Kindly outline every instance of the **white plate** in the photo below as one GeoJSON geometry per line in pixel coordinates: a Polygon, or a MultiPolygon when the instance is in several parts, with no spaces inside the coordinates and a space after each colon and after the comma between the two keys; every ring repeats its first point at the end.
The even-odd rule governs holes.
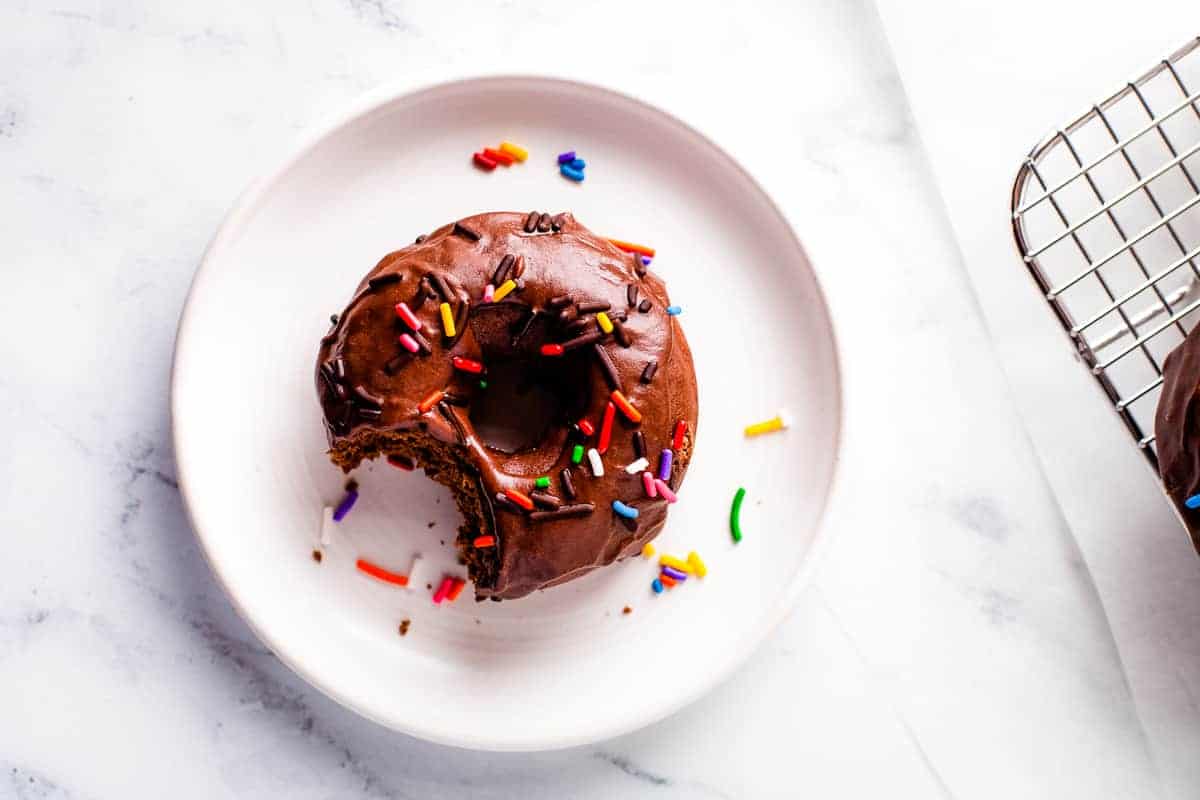
{"type": "Polygon", "coordinates": [[[807,575],[836,461],[841,411],[838,365],[831,323],[817,281],[790,226],[755,182],[727,154],[677,119],[621,94],[588,85],[546,78],[504,77],[461,81],[366,101],[324,130],[242,198],[217,233],[195,278],[179,329],[173,378],[173,419],[180,483],[195,529],[221,583],[260,638],[296,672],[341,703],[387,726],[430,740],[480,749],[531,750],[576,745],[616,735],[653,722],[706,692],[742,662],[792,605],[807,575]],[[311,557],[324,505],[338,502],[344,478],[328,461],[312,376],[318,342],[362,275],[385,253],[446,222],[484,210],[566,209],[599,234],[652,245],[694,352],[701,408],[696,455],[658,546],[661,551],[702,554],[711,574],[653,597],[654,565],[639,557],[519,601],[476,604],[467,592],[454,604],[435,608],[424,585],[461,571],[451,545],[458,521],[448,492],[423,477],[379,464],[358,470],[362,496],[318,566],[311,557]],[[365,578],[353,566],[360,555],[403,572],[415,550],[425,555],[415,590],[396,589],[365,578]],[[529,162],[483,174],[469,164],[472,152],[506,137],[530,149],[529,162]],[[741,427],[780,408],[790,408],[796,424],[786,433],[745,440],[741,427]],[[588,161],[586,182],[578,186],[558,176],[555,155],[572,148],[588,161]],[[732,545],[727,518],[737,486],[747,487],[743,543],[732,545]],[[412,620],[407,637],[396,630],[403,618],[412,620]]]}

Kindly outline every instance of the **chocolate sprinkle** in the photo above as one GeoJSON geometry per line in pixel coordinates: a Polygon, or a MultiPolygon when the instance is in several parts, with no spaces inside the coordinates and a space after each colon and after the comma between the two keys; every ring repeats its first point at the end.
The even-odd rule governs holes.
{"type": "Polygon", "coordinates": [[[536,229],[539,218],[539,212],[535,211],[531,211],[525,221],[523,228],[525,233],[533,233],[536,229]]]}
{"type": "Polygon", "coordinates": [[[512,267],[515,260],[515,256],[511,254],[506,254],[499,263],[493,274],[491,283],[496,287],[502,285],[512,267]]]}
{"type": "Polygon", "coordinates": [[[624,310],[619,310],[609,314],[610,320],[619,320],[625,322],[628,318],[628,313],[624,310]]]}
{"type": "Polygon", "coordinates": [[[355,385],[353,389],[354,395],[360,400],[367,405],[376,408],[381,408],[383,404],[383,399],[371,394],[361,385],[355,385]]]}
{"type": "Polygon", "coordinates": [[[425,355],[431,354],[432,350],[431,346],[427,339],[420,332],[409,330],[408,334],[417,342],[420,352],[425,355]]]}
{"type": "Polygon", "coordinates": [[[573,482],[570,468],[564,468],[560,473],[560,480],[563,490],[568,499],[575,499],[577,495],[573,482]]]}
{"type": "Polygon", "coordinates": [[[561,310],[558,316],[559,322],[565,325],[575,320],[578,316],[578,312],[574,306],[567,306],[561,310]]]}
{"type": "Polygon", "coordinates": [[[633,257],[635,274],[639,277],[645,277],[648,270],[647,266],[642,262],[640,254],[634,253],[633,257]]]}
{"type": "Polygon", "coordinates": [[[377,289],[383,286],[398,282],[402,280],[402,275],[398,272],[392,272],[379,275],[373,277],[368,280],[368,286],[372,289],[377,289]]]}
{"type": "Polygon", "coordinates": [[[359,417],[369,419],[379,419],[382,415],[382,409],[378,408],[357,407],[357,413],[359,417]]]}
{"type": "Polygon", "coordinates": [[[656,373],[658,368],[658,364],[657,360],[652,360],[648,362],[643,370],[639,380],[644,384],[650,384],[656,373]]]}
{"type": "Polygon", "coordinates": [[[435,272],[431,272],[426,275],[433,287],[444,302],[448,302],[452,299],[452,295],[447,285],[442,276],[435,272]]]}
{"type": "Polygon", "coordinates": [[[546,308],[550,310],[555,310],[570,305],[572,302],[570,295],[560,295],[550,299],[546,304],[546,308]]]}
{"type": "Polygon", "coordinates": [[[631,532],[637,532],[639,524],[639,519],[631,519],[624,517],[618,517],[625,528],[631,532]]]}
{"type": "Polygon", "coordinates": [[[580,347],[600,341],[606,336],[601,330],[590,333],[579,336],[562,343],[561,345],[564,352],[579,348],[580,347]]]}
{"type": "Polygon", "coordinates": [[[522,277],[525,271],[525,259],[523,255],[518,255],[513,265],[512,273],[514,278],[519,279],[522,277]]]}
{"type": "Polygon", "coordinates": [[[418,235],[414,241],[414,244],[420,244],[424,242],[427,238],[427,234],[418,235]]]}
{"type": "Polygon", "coordinates": [[[340,380],[344,380],[346,376],[345,360],[340,356],[335,359],[334,363],[335,375],[340,380]]]}
{"type": "Polygon", "coordinates": [[[470,307],[468,301],[460,301],[454,315],[456,332],[454,339],[461,337],[466,331],[467,324],[470,311],[470,307]]]}
{"type": "Polygon", "coordinates": [[[339,321],[339,315],[335,313],[330,315],[330,320],[331,324],[336,326],[339,321]]]}
{"type": "Polygon", "coordinates": [[[551,216],[547,213],[542,213],[537,221],[536,228],[538,232],[549,232],[551,228],[551,216]]]}
{"type": "Polygon", "coordinates": [[[610,389],[614,391],[621,391],[621,386],[619,373],[611,356],[603,345],[596,344],[593,349],[610,389]]]}
{"type": "Polygon", "coordinates": [[[339,383],[334,386],[334,390],[335,394],[339,400],[345,401],[348,397],[348,393],[344,385],[339,383]]]}
{"type": "Polygon", "coordinates": [[[410,359],[409,355],[407,353],[396,356],[384,364],[383,371],[389,376],[393,375],[406,365],[410,359]]]}
{"type": "Polygon", "coordinates": [[[645,438],[643,432],[639,430],[634,432],[632,439],[635,458],[640,458],[645,457],[647,452],[645,438]]]}
{"type": "Polygon", "coordinates": [[[626,348],[630,347],[632,343],[632,339],[628,331],[621,320],[613,318],[612,323],[614,328],[613,335],[621,346],[626,348]]]}
{"type": "Polygon", "coordinates": [[[473,242],[478,241],[481,237],[480,233],[464,225],[460,222],[455,222],[451,233],[459,235],[473,242]]]}
{"type": "Polygon", "coordinates": [[[531,521],[542,521],[565,518],[584,516],[591,514],[594,510],[594,505],[591,503],[577,503],[579,504],[564,505],[557,509],[548,511],[535,511],[528,516],[531,521]]]}
{"type": "Polygon", "coordinates": [[[557,509],[562,506],[562,502],[559,498],[547,493],[538,491],[530,492],[529,497],[538,505],[544,508],[553,509],[557,509]]]}
{"type": "Polygon", "coordinates": [[[592,301],[578,304],[578,314],[586,314],[607,311],[611,309],[611,303],[600,301],[592,301]]]}
{"type": "Polygon", "coordinates": [[[495,506],[501,510],[519,515],[523,514],[523,510],[512,501],[502,492],[495,493],[495,506]]]}
{"type": "Polygon", "coordinates": [[[642,313],[646,313],[650,311],[652,307],[652,302],[648,299],[643,299],[638,306],[638,311],[642,313]]]}
{"type": "Polygon", "coordinates": [[[553,216],[551,220],[551,224],[553,232],[559,232],[565,225],[566,217],[565,213],[560,213],[553,216]]]}
{"type": "Polygon", "coordinates": [[[631,308],[637,305],[639,288],[636,283],[631,283],[627,285],[627,305],[631,308]]]}

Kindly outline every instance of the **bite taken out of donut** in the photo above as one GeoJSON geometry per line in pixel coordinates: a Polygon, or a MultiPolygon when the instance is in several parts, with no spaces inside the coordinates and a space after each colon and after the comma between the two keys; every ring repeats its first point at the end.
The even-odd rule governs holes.
{"type": "Polygon", "coordinates": [[[348,472],[364,460],[382,456],[423,469],[427,476],[451,488],[463,520],[457,539],[478,599],[513,599],[568,580],[636,553],[660,531],[692,457],[697,426],[697,389],[690,351],[664,285],[638,253],[626,252],[578,224],[571,214],[497,212],[472,216],[444,226],[385,257],[368,273],[321,343],[316,368],[316,384],[334,463],[348,472]]]}

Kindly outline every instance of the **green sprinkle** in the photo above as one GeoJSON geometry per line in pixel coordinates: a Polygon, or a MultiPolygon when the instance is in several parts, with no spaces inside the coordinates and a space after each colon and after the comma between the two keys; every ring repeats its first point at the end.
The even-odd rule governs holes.
{"type": "Polygon", "coordinates": [[[541,476],[536,479],[535,484],[536,488],[544,490],[550,488],[550,478],[547,476],[541,476]]]}
{"type": "Polygon", "coordinates": [[[733,541],[736,543],[742,541],[742,533],[740,525],[740,509],[746,493],[745,488],[738,488],[733,500],[730,518],[730,525],[733,541]]]}
{"type": "Polygon", "coordinates": [[[485,389],[489,386],[486,380],[480,380],[479,383],[479,387],[483,389],[485,389]]]}
{"type": "Polygon", "coordinates": [[[573,449],[572,456],[572,464],[580,464],[582,461],[584,453],[584,447],[580,444],[576,444],[573,449]]]}

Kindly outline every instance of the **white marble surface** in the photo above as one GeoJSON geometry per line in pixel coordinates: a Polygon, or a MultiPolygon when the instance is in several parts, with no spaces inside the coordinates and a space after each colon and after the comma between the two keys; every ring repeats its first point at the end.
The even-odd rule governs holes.
{"type": "Polygon", "coordinates": [[[878,0],[878,6],[956,235],[1039,458],[1099,592],[1155,762],[1169,797],[1197,797],[1200,779],[1200,563],[1145,462],[1083,368],[1017,258],[1007,212],[1011,188],[1020,160],[1042,137],[1185,43],[1195,32],[1176,22],[1195,18],[1195,5],[1181,0],[1147,0],[1123,15],[1104,14],[1085,0],[1064,0],[1051,6],[1032,0],[1012,0],[1001,7],[981,0],[941,0],[916,7],[896,0],[878,0]]]}
{"type": "Polygon", "coordinates": [[[686,14],[637,3],[402,3],[385,0],[177,4],[17,1],[0,7],[0,223],[6,247],[0,406],[10,438],[0,453],[5,545],[0,563],[0,797],[108,798],[727,797],[1156,797],[1161,785],[1093,581],[1040,473],[1007,392],[959,263],[873,8],[861,0],[691,5],[686,14]],[[721,141],[758,174],[794,221],[824,281],[841,338],[847,397],[846,444],[829,518],[836,540],[798,610],[732,680],[690,708],[644,731],[594,746],[537,755],[497,755],[445,749],[387,732],[345,711],[306,686],[259,645],[216,587],[182,514],[173,476],[166,392],[175,321],[202,248],[236,193],[303,129],[366,89],[404,77],[522,69],[590,76],[658,98],[721,141]]]}

